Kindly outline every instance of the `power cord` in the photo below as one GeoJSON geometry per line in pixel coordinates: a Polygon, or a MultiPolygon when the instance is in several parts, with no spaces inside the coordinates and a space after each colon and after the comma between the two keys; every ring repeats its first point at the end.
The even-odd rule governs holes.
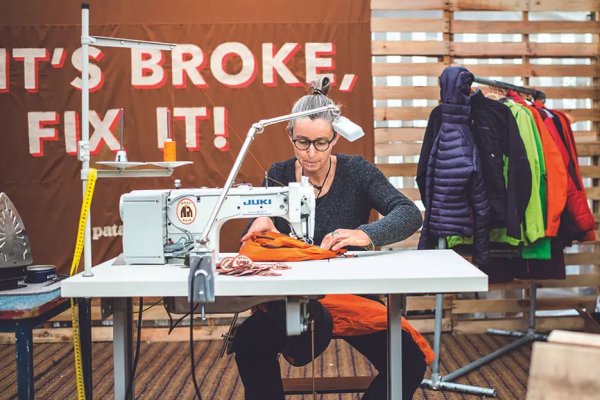
{"type": "MultiPolygon", "coordinates": [[[[155,306],[163,300],[161,299],[158,300],[149,306],[145,308],[141,311],[142,313],[147,311],[155,306]]],[[[139,313],[134,311],[130,314],[137,314],[139,313]]]]}
{"type": "MultiPolygon", "coordinates": [[[[195,365],[194,348],[193,327],[194,309],[195,309],[193,301],[190,301],[190,313],[189,311],[190,319],[190,341],[189,339],[190,344],[189,349],[190,349],[191,371],[192,379],[194,384],[195,392],[199,400],[202,400],[202,396],[201,396],[197,380],[196,379],[195,365]]],[[[191,281],[191,293],[194,293],[194,278],[191,281]]]]}
{"type": "Polygon", "coordinates": [[[140,350],[141,334],[142,324],[143,302],[143,297],[140,297],[139,302],[138,316],[137,327],[136,350],[134,358],[133,365],[130,376],[126,392],[125,400],[129,400],[132,389],[133,384],[135,377],[140,350]]]}
{"type": "MultiPolygon", "coordinates": [[[[172,315],[165,303],[162,304],[164,308],[167,313],[169,320],[169,326],[168,335],[170,335],[174,329],[175,328],[187,317],[191,314],[187,313],[174,322],[172,315]]],[[[193,308],[195,309],[199,306],[197,305],[193,308]]]]}
{"type": "MultiPolygon", "coordinates": [[[[196,379],[195,364],[194,350],[193,327],[193,316],[194,310],[199,306],[191,302],[190,303],[190,312],[184,315],[175,322],[173,322],[172,315],[164,302],[163,305],[167,314],[169,318],[169,329],[168,334],[170,334],[177,325],[184,319],[190,315],[190,344],[189,348],[190,352],[191,368],[191,373],[196,395],[200,400],[202,400],[198,384],[196,379]]],[[[192,279],[191,285],[191,289],[193,293],[194,287],[194,281],[192,279]]]]}

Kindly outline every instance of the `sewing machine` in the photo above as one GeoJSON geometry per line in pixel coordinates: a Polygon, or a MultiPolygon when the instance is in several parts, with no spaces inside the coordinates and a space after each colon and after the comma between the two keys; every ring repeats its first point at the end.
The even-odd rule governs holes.
{"type": "Polygon", "coordinates": [[[229,220],[239,218],[255,218],[261,216],[274,216],[281,217],[289,221],[292,233],[297,237],[311,242],[314,232],[315,197],[313,189],[305,176],[300,183],[292,182],[286,187],[253,187],[246,185],[231,188],[224,199],[213,223],[207,231],[206,240],[202,240],[202,233],[207,230],[211,220],[210,213],[215,208],[223,189],[209,188],[189,189],[138,190],[122,195],[120,202],[120,213],[123,224],[123,241],[124,261],[128,264],[157,264],[178,263],[187,255],[190,268],[190,301],[199,302],[214,302],[214,277],[219,250],[219,235],[222,225],[229,220]]]}
{"type": "Polygon", "coordinates": [[[277,216],[288,220],[295,236],[311,241],[314,233],[314,221],[315,199],[312,187],[305,178],[301,183],[292,182],[288,187],[253,187],[245,185],[230,189],[226,198],[209,233],[207,243],[203,244],[197,242],[209,221],[209,214],[214,208],[222,189],[209,188],[191,189],[136,190],[122,196],[120,202],[120,213],[123,223],[123,241],[124,259],[127,264],[164,264],[175,258],[180,258],[191,252],[207,252],[219,254],[219,233],[222,225],[228,220],[239,218],[254,218],[262,216],[277,216]]]}

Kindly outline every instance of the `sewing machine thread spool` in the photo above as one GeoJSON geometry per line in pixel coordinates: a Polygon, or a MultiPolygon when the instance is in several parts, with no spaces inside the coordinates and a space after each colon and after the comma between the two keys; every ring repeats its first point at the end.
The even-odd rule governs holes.
{"type": "Polygon", "coordinates": [[[117,151],[115,161],[118,162],[128,162],[127,154],[125,150],[123,149],[117,151]]]}
{"type": "Polygon", "coordinates": [[[172,162],[176,161],[176,142],[169,138],[164,142],[163,155],[163,161],[168,162],[172,162]]]}
{"type": "Polygon", "coordinates": [[[167,137],[163,145],[163,161],[168,162],[172,162],[176,161],[176,142],[172,140],[172,134],[171,119],[170,110],[167,110],[167,137]]]}

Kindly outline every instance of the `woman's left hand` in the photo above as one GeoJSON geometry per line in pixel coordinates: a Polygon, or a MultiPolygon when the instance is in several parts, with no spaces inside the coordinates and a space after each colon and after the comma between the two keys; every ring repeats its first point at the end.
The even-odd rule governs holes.
{"type": "Polygon", "coordinates": [[[363,231],[358,229],[353,230],[349,229],[336,229],[336,230],[325,235],[320,247],[330,250],[335,251],[341,248],[349,246],[366,247],[371,245],[371,240],[367,234],[363,231]]]}

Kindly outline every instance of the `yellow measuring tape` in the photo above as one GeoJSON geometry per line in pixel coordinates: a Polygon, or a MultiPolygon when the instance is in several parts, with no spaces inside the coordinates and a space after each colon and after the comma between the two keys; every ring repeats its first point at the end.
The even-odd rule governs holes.
{"type": "MultiPolygon", "coordinates": [[[[70,276],[75,274],[79,265],[84,245],[85,230],[91,206],[92,199],[97,176],[97,169],[88,169],[88,175],[87,182],[80,213],[75,250],[70,270],[70,276]]],[[[76,377],[77,393],[78,400],[85,400],[85,390],[83,380],[83,373],[81,355],[79,322],[78,315],[76,308],[75,300],[72,297],[71,302],[72,328],[76,377]]]]}

